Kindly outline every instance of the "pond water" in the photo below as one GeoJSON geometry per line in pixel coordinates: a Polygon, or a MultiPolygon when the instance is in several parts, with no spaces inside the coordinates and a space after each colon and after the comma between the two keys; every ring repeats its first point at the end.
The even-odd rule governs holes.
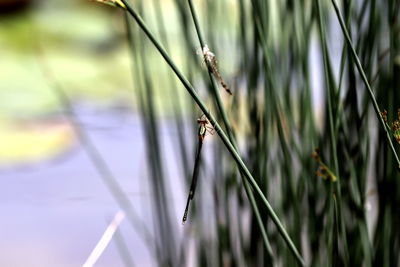
{"type": "MultiPolygon", "coordinates": [[[[46,163],[18,168],[0,169],[0,210],[2,221],[0,229],[0,266],[81,266],[85,261],[116,213],[121,209],[107,187],[100,178],[99,174],[84,149],[77,141],[73,148],[56,159],[46,163]]],[[[116,180],[128,197],[135,210],[144,223],[152,226],[152,217],[148,207],[150,197],[146,179],[147,174],[146,165],[147,160],[140,118],[129,111],[97,110],[78,110],[81,128],[88,135],[107,164],[116,180]]],[[[153,266],[155,263],[143,242],[126,218],[119,227],[122,235],[136,266],[153,266]]],[[[170,201],[175,209],[178,232],[182,231],[180,222],[184,199],[184,194],[174,157],[169,153],[169,157],[165,157],[167,177],[175,177],[173,183],[174,196],[170,201]]],[[[113,239],[95,266],[125,266],[113,239]]],[[[174,133],[167,121],[160,126],[162,144],[166,151],[172,151],[171,143],[174,133]]]]}

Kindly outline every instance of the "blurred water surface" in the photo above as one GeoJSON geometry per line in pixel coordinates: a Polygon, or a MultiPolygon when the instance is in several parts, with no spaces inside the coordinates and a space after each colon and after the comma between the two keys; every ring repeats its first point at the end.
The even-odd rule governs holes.
{"type": "MultiPolygon", "coordinates": [[[[54,160],[36,165],[0,169],[0,211],[2,219],[0,230],[0,266],[78,266],[83,264],[115,214],[120,209],[106,186],[102,182],[97,171],[78,141],[70,151],[54,160]]],[[[139,117],[131,112],[118,110],[78,108],[77,112],[80,127],[89,137],[107,163],[117,181],[123,189],[143,222],[151,228],[152,222],[147,176],[147,168],[144,141],[139,117]]],[[[174,151],[170,141],[175,137],[174,131],[167,121],[161,125],[161,142],[165,145],[167,168],[167,175],[169,182],[174,184],[174,196],[170,204],[175,203],[176,221],[179,226],[183,200],[183,189],[178,178],[176,162],[173,158],[174,151]]],[[[126,219],[121,226],[123,237],[137,266],[151,266],[155,263],[141,239],[126,219]]],[[[119,253],[113,240],[96,266],[124,266],[119,253]]]]}

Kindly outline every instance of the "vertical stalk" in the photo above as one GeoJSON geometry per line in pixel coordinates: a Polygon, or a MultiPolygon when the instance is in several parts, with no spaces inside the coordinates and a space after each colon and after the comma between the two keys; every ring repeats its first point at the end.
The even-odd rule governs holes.
{"type": "Polygon", "coordinates": [[[337,196],[338,204],[335,197],[335,203],[337,203],[338,209],[338,222],[341,232],[341,237],[342,235],[344,250],[343,248],[345,259],[345,264],[347,267],[348,261],[348,249],[346,231],[343,216],[342,218],[341,191],[341,180],[339,170],[337,154],[337,150],[336,149],[337,145],[336,141],[337,139],[333,118],[333,110],[332,101],[333,91],[331,80],[331,76],[329,72],[330,63],[327,48],[324,29],[324,25],[321,12],[320,0],[316,0],[317,5],[318,21],[321,43],[324,64],[325,84],[327,89],[328,109],[329,132],[330,134],[330,143],[332,152],[332,156],[334,163],[334,171],[337,177],[335,189],[337,196]]]}

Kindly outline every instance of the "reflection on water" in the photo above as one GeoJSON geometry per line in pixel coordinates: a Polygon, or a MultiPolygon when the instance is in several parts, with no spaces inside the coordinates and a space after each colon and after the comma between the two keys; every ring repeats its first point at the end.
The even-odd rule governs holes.
{"type": "MultiPolygon", "coordinates": [[[[0,230],[0,266],[78,266],[82,265],[98,241],[116,212],[120,209],[107,188],[102,182],[97,171],[79,144],[72,151],[55,161],[24,168],[4,169],[0,170],[0,210],[2,222],[0,230]]],[[[136,211],[143,221],[151,224],[151,215],[148,206],[149,192],[147,188],[145,146],[139,117],[127,111],[78,109],[79,120],[83,130],[87,133],[107,163],[113,174],[129,198],[136,211]]],[[[121,225],[121,233],[130,250],[133,261],[139,266],[151,266],[155,264],[144,244],[126,219],[121,225]]],[[[116,245],[113,240],[96,266],[124,266],[116,245]]],[[[178,203],[176,218],[179,225],[181,207],[179,203],[183,203],[183,190],[176,181],[178,175],[167,175],[175,179],[174,186],[179,193],[171,203],[178,203]]],[[[172,129],[164,122],[161,128],[162,141],[168,151],[173,151],[169,146],[172,129]]],[[[165,157],[168,162],[168,173],[177,173],[173,157],[165,157]]]]}

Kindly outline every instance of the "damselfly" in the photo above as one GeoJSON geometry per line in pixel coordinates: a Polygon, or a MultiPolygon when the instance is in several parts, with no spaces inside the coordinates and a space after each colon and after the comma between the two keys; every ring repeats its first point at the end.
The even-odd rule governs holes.
{"type": "Polygon", "coordinates": [[[229,87],[224,81],[218,69],[218,63],[217,61],[214,53],[212,53],[207,45],[204,45],[203,49],[202,47],[202,52],[204,59],[205,62],[207,66],[217,79],[228,94],[232,95],[232,93],[229,87]]]}
{"type": "Polygon", "coordinates": [[[185,224],[187,218],[190,202],[192,200],[193,200],[197,183],[199,171],[201,156],[201,151],[203,143],[205,137],[207,132],[211,134],[213,134],[214,129],[210,126],[208,125],[209,123],[207,119],[203,116],[197,120],[198,125],[199,123],[198,134],[198,145],[195,158],[195,162],[192,179],[186,205],[184,215],[182,220],[182,224],[185,224]]]}

